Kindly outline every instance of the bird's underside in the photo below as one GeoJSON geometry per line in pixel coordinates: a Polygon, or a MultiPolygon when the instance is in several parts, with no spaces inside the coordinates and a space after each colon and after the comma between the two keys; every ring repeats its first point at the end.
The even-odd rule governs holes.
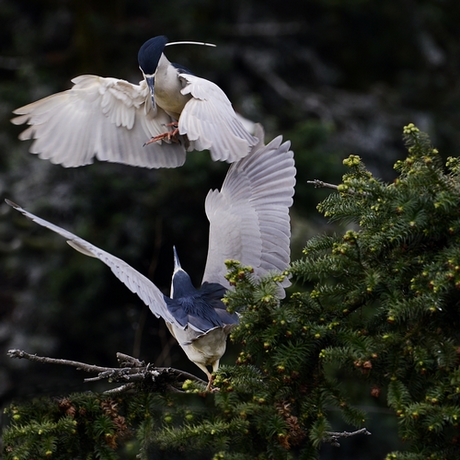
{"type": "Polygon", "coordinates": [[[231,330],[236,324],[227,325],[220,327],[218,326],[204,333],[198,333],[190,328],[183,329],[173,325],[166,323],[169,330],[178,342],[190,360],[198,366],[208,376],[208,389],[212,384],[212,374],[208,371],[208,366],[212,366],[212,371],[216,372],[219,366],[219,362],[225,351],[227,338],[231,330]]]}

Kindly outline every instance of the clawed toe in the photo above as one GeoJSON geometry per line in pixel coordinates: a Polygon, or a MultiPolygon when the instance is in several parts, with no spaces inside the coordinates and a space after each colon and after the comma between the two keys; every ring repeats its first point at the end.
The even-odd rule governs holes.
{"type": "Polygon", "coordinates": [[[158,141],[165,140],[178,143],[179,141],[179,131],[177,122],[174,122],[166,124],[166,126],[175,128],[171,131],[166,132],[153,137],[143,145],[145,146],[158,141]]]}

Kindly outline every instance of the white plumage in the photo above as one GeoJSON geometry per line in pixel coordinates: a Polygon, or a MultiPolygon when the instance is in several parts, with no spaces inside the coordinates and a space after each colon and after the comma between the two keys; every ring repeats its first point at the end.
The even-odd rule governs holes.
{"type": "MultiPolygon", "coordinates": [[[[101,259],[130,290],[138,295],[157,317],[162,317],[190,359],[207,374],[211,383],[211,375],[205,366],[211,365],[217,371],[220,358],[225,351],[226,339],[231,329],[238,321],[237,317],[228,313],[220,300],[223,294],[230,286],[224,276],[226,272],[225,259],[233,259],[254,267],[254,277],[259,278],[270,272],[280,272],[285,270],[290,261],[290,229],[289,208],[292,204],[296,173],[293,156],[289,142],[282,143],[281,135],[267,145],[256,146],[248,156],[231,165],[220,191],[214,190],[209,192],[205,203],[206,213],[210,223],[208,255],[201,288],[197,290],[191,284],[190,278],[182,268],[175,252],[175,268],[172,280],[171,298],[166,296],[147,278],[125,262],[71,233],[30,213],[14,203],[7,201],[11,206],[37,223],[63,236],[73,248],[86,255],[101,259]]],[[[286,280],[284,287],[290,283],[286,280]]]]}
{"type": "Polygon", "coordinates": [[[143,45],[139,52],[139,62],[145,79],[136,85],[124,80],[88,75],[83,75],[73,79],[74,86],[69,90],[52,95],[22,107],[13,112],[19,116],[12,119],[12,123],[19,125],[26,123],[30,126],[18,136],[22,140],[35,139],[29,151],[65,167],[75,167],[90,164],[95,159],[149,168],[171,168],[181,166],[185,161],[187,151],[209,149],[213,160],[233,162],[247,155],[257,141],[244,127],[224,92],[215,84],[205,79],[192,75],[185,70],[171,64],[162,51],[167,42],[165,37],[153,37],[143,45]],[[178,134],[171,139],[162,136],[165,132],[172,131],[171,124],[178,124],[178,134]],[[158,140],[143,146],[147,141],[158,136],[158,140]]]}

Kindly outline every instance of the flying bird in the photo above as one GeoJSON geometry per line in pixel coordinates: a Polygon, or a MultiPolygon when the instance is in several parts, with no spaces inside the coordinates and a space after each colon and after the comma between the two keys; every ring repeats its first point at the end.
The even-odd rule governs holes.
{"type": "MultiPolygon", "coordinates": [[[[219,361],[226,349],[226,340],[231,330],[238,322],[238,314],[228,312],[221,300],[230,285],[225,276],[226,272],[225,259],[234,259],[253,267],[255,277],[259,278],[270,272],[279,272],[285,270],[290,260],[290,227],[289,210],[294,192],[296,170],[289,141],[282,143],[281,135],[268,144],[257,147],[246,157],[231,165],[220,190],[210,190],[205,201],[205,210],[210,224],[208,254],[201,287],[197,289],[193,286],[190,277],[181,266],[174,247],[174,271],[172,276],[170,296],[166,296],[147,278],[125,262],[71,233],[27,211],[7,199],[8,204],[35,222],[63,236],[72,247],[83,254],[100,259],[133,292],[137,294],[156,316],[164,319],[170,331],[191,361],[195,363],[208,376],[208,390],[212,384],[212,375],[206,366],[211,366],[214,372],[218,369],[219,361]]],[[[290,284],[286,279],[280,286],[280,298],[285,294],[283,288],[290,284]]]]}
{"type": "MultiPolygon", "coordinates": [[[[157,36],[146,41],[141,47],[138,54],[139,67],[144,78],[138,85],[120,79],[90,75],[78,76],[72,80],[74,86],[70,89],[47,97],[17,109],[12,113],[19,115],[11,120],[13,124],[20,125],[26,123],[30,125],[18,137],[22,140],[34,139],[29,151],[65,167],[76,167],[93,163],[94,159],[149,168],[175,168],[185,163],[186,152],[194,150],[209,150],[214,161],[234,162],[247,155],[258,140],[246,130],[224,92],[214,83],[194,75],[186,69],[169,61],[163,53],[168,43],[166,36],[157,36]]],[[[185,41],[168,44],[191,43],[185,41]]]]}

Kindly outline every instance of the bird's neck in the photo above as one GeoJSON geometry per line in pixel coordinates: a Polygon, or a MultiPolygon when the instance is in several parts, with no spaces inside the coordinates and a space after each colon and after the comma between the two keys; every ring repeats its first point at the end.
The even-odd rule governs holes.
{"type": "Polygon", "coordinates": [[[197,290],[193,285],[189,276],[184,270],[180,268],[174,273],[172,279],[170,297],[174,299],[185,297],[192,296],[196,294],[197,290]]]}
{"type": "Polygon", "coordinates": [[[154,92],[155,102],[172,117],[178,120],[179,116],[190,97],[189,94],[185,96],[181,94],[182,84],[179,78],[177,69],[173,66],[163,53],[157,67],[155,74],[154,92]]]}

